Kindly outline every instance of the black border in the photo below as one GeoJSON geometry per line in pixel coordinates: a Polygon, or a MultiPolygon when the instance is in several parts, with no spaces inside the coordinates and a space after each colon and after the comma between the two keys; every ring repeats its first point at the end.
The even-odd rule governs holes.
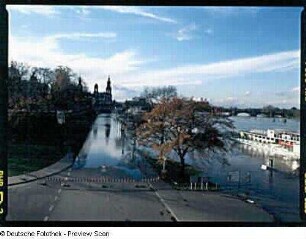
{"type": "Polygon", "coordinates": [[[23,4],[28,4],[51,5],[113,5],[119,5],[132,6],[136,5],[147,6],[284,6],[289,6],[296,7],[301,6],[301,7],[306,5],[306,0],[244,0],[246,1],[240,0],[185,0],[3,0],[4,3],[8,5],[23,4]]]}
{"type": "MultiPolygon", "coordinates": [[[[306,13],[305,8],[306,4],[306,0],[250,0],[246,1],[236,0],[157,0],[94,0],[3,0],[0,4],[0,21],[6,18],[7,29],[0,34],[6,37],[0,39],[7,40],[6,44],[8,49],[8,12],[5,9],[6,5],[74,5],[85,5],[89,6],[100,5],[149,6],[220,6],[265,7],[304,7],[301,16],[301,67],[300,71],[301,97],[300,107],[301,111],[301,142],[300,173],[300,212],[302,220],[306,220],[306,213],[303,212],[304,201],[306,194],[304,190],[305,186],[305,180],[304,175],[306,172],[306,147],[301,147],[306,144],[306,74],[306,63],[305,59],[306,51],[306,13]],[[5,12],[3,16],[3,9],[5,12]]],[[[287,223],[281,222],[266,223],[248,222],[142,222],[127,222],[83,221],[63,221],[49,222],[27,221],[1,221],[1,225],[6,226],[48,226],[52,227],[81,226],[93,227],[100,226],[106,226],[108,227],[119,226],[123,227],[128,226],[156,227],[155,226],[167,227],[186,226],[184,227],[213,226],[231,227],[244,226],[252,227],[279,226],[306,226],[306,221],[302,222],[287,223]]],[[[7,134],[6,130],[7,122],[7,107],[3,107],[2,102],[7,102],[7,92],[6,81],[8,74],[8,64],[2,64],[3,60],[8,60],[8,50],[7,48],[6,55],[0,54],[0,134],[0,168],[7,169],[7,134]]],[[[4,185],[7,185],[7,175],[5,175],[4,185]]],[[[7,199],[7,187],[6,192],[5,199],[7,199]]],[[[7,209],[7,203],[3,208],[7,209]]]]}
{"type": "Polygon", "coordinates": [[[3,219],[2,217],[6,215],[7,211],[8,194],[7,185],[8,176],[7,173],[7,130],[8,117],[7,116],[7,103],[8,97],[7,92],[7,88],[8,70],[8,13],[5,8],[3,8],[1,3],[0,8],[0,44],[4,46],[0,51],[0,168],[3,172],[3,187],[1,187],[1,190],[4,194],[4,198],[3,196],[4,201],[1,207],[4,211],[4,214],[0,215],[0,222],[1,224],[3,219]]]}
{"type": "Polygon", "coordinates": [[[300,161],[300,217],[304,220],[306,220],[306,183],[305,185],[306,177],[306,158],[305,160],[306,152],[306,147],[301,147],[306,145],[306,88],[306,58],[305,60],[306,54],[306,38],[305,40],[306,34],[306,11],[305,6],[301,14],[301,49],[300,70],[300,74],[301,72],[300,79],[301,83],[300,87],[301,91],[300,96],[300,111],[301,115],[300,122],[300,136],[301,142],[300,140],[301,145],[300,154],[301,154],[300,161]]]}

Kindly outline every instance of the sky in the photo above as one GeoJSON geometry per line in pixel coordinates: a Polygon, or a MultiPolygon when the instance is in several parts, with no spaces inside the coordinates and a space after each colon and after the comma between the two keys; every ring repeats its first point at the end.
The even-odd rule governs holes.
{"type": "Polygon", "coordinates": [[[79,6],[17,6],[8,6],[10,27],[9,59],[35,66],[53,68],[62,65],[70,67],[83,78],[92,92],[96,82],[99,86],[99,91],[105,91],[108,74],[112,78],[113,98],[118,101],[129,99],[140,94],[144,87],[151,87],[172,85],[177,87],[179,95],[197,99],[206,98],[214,105],[230,107],[262,107],[270,104],[282,108],[299,107],[300,77],[300,15],[303,8],[241,7],[151,7],[129,6],[97,6],[93,7],[79,6]]]}

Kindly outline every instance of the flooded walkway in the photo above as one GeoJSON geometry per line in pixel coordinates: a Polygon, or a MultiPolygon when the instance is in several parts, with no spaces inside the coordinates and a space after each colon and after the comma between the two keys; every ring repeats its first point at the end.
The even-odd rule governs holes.
{"type": "Polygon", "coordinates": [[[157,174],[153,172],[147,162],[143,160],[134,152],[129,138],[121,128],[121,123],[115,119],[115,116],[110,114],[100,114],[97,118],[94,123],[86,141],[80,153],[77,158],[73,167],[74,170],[82,170],[84,177],[89,173],[95,177],[131,179],[138,180],[146,178],[156,178],[157,174]]]}

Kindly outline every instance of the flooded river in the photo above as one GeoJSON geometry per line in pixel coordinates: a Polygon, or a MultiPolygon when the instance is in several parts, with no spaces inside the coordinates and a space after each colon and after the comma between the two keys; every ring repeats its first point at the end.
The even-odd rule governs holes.
{"type": "MultiPolygon", "coordinates": [[[[298,173],[299,162],[295,161],[287,161],[280,159],[274,159],[274,171],[264,170],[260,169],[262,164],[268,164],[268,156],[261,151],[250,148],[249,146],[237,144],[226,156],[228,164],[214,163],[206,164],[203,170],[205,176],[211,177],[211,180],[218,183],[224,191],[235,194],[244,194],[274,215],[278,219],[282,221],[299,221],[299,171],[298,173]],[[229,180],[230,173],[239,176],[233,180],[229,180]]],[[[237,130],[243,130],[260,129],[264,130],[271,129],[284,129],[298,132],[300,128],[300,121],[288,119],[286,123],[281,119],[263,118],[247,117],[231,117],[237,130]]]]}
{"type": "MultiPolygon", "coordinates": [[[[261,165],[268,162],[267,156],[258,151],[242,145],[236,145],[226,156],[228,164],[219,163],[218,161],[204,164],[201,158],[187,162],[199,168],[203,171],[203,175],[210,177],[210,180],[218,183],[223,191],[234,194],[244,194],[271,213],[278,219],[284,221],[299,221],[299,187],[298,162],[294,161],[275,160],[274,165],[275,171],[267,171],[261,170],[261,165]],[[230,182],[228,175],[234,172],[241,176],[238,181],[232,180],[230,182]]],[[[126,177],[137,179],[156,176],[156,175],[141,158],[134,154],[132,142],[121,130],[120,122],[116,120],[114,116],[103,114],[98,116],[80,153],[74,166],[74,170],[83,169],[94,169],[101,168],[101,171],[113,177],[126,177]]],[[[276,119],[274,123],[271,118],[252,118],[232,117],[236,128],[245,130],[256,129],[283,129],[295,131],[299,131],[299,121],[289,120],[285,123],[280,119],[276,119]]]]}

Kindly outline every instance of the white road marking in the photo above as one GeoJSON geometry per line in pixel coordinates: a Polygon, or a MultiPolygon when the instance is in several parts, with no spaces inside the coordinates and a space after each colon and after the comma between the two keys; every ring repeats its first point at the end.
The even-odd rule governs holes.
{"type": "Polygon", "coordinates": [[[49,217],[47,216],[45,217],[44,217],[43,221],[48,221],[49,219],[49,217]]]}
{"type": "MultiPolygon", "coordinates": [[[[178,218],[173,211],[168,205],[165,201],[159,194],[157,191],[158,190],[154,190],[155,195],[159,198],[160,202],[163,204],[167,211],[169,211],[172,216],[173,216],[178,223],[179,219],[178,218]]],[[[154,189],[153,185],[150,183],[148,183],[150,187],[154,189]]]]}
{"type": "Polygon", "coordinates": [[[63,189],[58,189],[58,194],[60,194],[62,190],[63,189]]]}
{"type": "Polygon", "coordinates": [[[58,200],[58,196],[55,196],[54,200],[57,201],[58,200]]]}

